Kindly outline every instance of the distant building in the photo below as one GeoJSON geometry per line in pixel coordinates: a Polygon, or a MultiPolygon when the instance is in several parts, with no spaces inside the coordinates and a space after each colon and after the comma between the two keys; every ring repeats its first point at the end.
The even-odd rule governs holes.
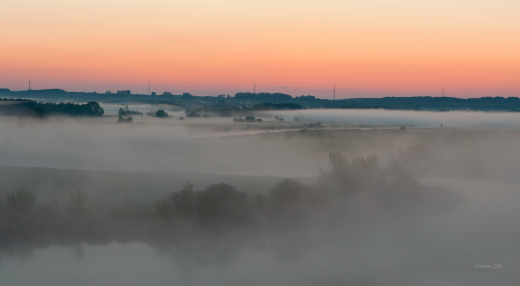
{"type": "Polygon", "coordinates": [[[118,90],[117,93],[119,95],[131,95],[131,91],[129,90],[118,90]]]}

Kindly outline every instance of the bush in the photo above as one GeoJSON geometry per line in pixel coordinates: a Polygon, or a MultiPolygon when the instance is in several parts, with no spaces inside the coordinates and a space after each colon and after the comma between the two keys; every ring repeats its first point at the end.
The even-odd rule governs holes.
{"type": "Polygon", "coordinates": [[[9,210],[15,212],[25,213],[34,205],[35,201],[35,194],[33,190],[25,187],[19,187],[7,193],[6,198],[6,205],[9,210]]]}
{"type": "Polygon", "coordinates": [[[424,177],[430,172],[432,168],[428,161],[428,152],[427,148],[423,145],[419,144],[414,144],[405,149],[400,149],[397,157],[391,159],[386,169],[387,173],[401,178],[406,177],[411,177],[416,180],[419,180],[424,177]]]}
{"type": "Polygon", "coordinates": [[[235,220],[239,219],[242,205],[243,207],[247,202],[247,198],[245,192],[239,192],[232,186],[228,184],[223,183],[219,184],[210,185],[205,191],[197,193],[197,210],[199,217],[202,222],[207,222],[216,219],[223,219],[225,218],[235,220]]]}
{"type": "Polygon", "coordinates": [[[155,114],[156,117],[160,118],[164,118],[168,117],[168,113],[163,110],[157,110],[157,112],[155,114]]]}
{"type": "Polygon", "coordinates": [[[199,117],[202,116],[198,113],[195,112],[191,112],[187,114],[186,117],[199,117]]]}
{"type": "Polygon", "coordinates": [[[299,182],[295,180],[291,179],[284,179],[276,184],[269,194],[272,200],[276,202],[294,202],[299,200],[303,193],[303,185],[299,182]]]}
{"type": "Polygon", "coordinates": [[[120,115],[118,118],[117,124],[118,123],[131,123],[133,122],[133,118],[129,116],[127,117],[126,118],[120,115]]]}
{"type": "Polygon", "coordinates": [[[86,193],[79,190],[75,193],[71,193],[69,197],[70,197],[70,206],[73,212],[78,213],[82,212],[83,211],[87,195],[86,193]]]}
{"type": "Polygon", "coordinates": [[[156,214],[160,217],[166,219],[170,218],[175,215],[185,217],[191,217],[195,213],[196,207],[195,195],[193,189],[194,184],[188,181],[188,182],[184,184],[181,192],[174,192],[170,194],[167,198],[156,202],[155,204],[156,214]]]}

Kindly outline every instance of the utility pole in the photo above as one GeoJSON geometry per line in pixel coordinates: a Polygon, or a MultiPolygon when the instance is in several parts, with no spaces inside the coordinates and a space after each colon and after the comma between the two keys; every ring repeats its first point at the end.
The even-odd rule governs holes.
{"type": "Polygon", "coordinates": [[[335,101],[335,85],[334,83],[333,96],[333,101],[335,101]]]}

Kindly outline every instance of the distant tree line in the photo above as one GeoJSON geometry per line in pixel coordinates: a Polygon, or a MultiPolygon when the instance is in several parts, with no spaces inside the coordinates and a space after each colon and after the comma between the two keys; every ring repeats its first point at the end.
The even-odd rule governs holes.
{"type": "MultiPolygon", "coordinates": [[[[130,101],[157,104],[162,103],[189,106],[203,102],[216,111],[208,114],[218,115],[222,109],[222,116],[232,117],[237,115],[230,114],[230,108],[250,108],[254,106],[258,109],[297,109],[301,106],[307,108],[331,108],[354,109],[378,109],[448,111],[455,110],[494,111],[520,112],[520,99],[516,97],[491,97],[469,98],[441,97],[394,97],[372,98],[353,98],[332,100],[317,98],[311,95],[292,96],[284,93],[260,93],[240,92],[231,97],[227,95],[209,96],[196,96],[186,92],[181,95],[174,95],[168,92],[159,95],[153,92],[152,96],[140,94],[133,94],[128,90],[121,90],[116,93],[108,92],[106,94],[93,92],[70,92],[60,89],[28,90],[24,91],[12,91],[3,87],[0,91],[0,95],[7,95],[11,97],[42,98],[58,100],[72,100],[113,102],[130,101]],[[285,104],[292,104],[283,106],[285,104]]],[[[202,116],[205,113],[198,113],[202,116]]]]}
{"type": "Polygon", "coordinates": [[[271,101],[271,102],[292,100],[293,99],[291,95],[280,93],[256,93],[240,92],[235,94],[235,99],[240,100],[248,100],[267,101],[271,101]]]}
{"type": "Polygon", "coordinates": [[[14,104],[0,105],[0,113],[8,115],[18,115],[19,118],[34,118],[41,119],[47,116],[56,115],[83,116],[103,116],[104,111],[97,102],[89,102],[85,104],[63,103],[38,103],[34,101],[21,101],[14,104]]]}
{"type": "Polygon", "coordinates": [[[296,109],[305,109],[302,105],[294,103],[259,103],[261,104],[257,104],[253,105],[252,109],[265,110],[277,110],[296,109]]]}

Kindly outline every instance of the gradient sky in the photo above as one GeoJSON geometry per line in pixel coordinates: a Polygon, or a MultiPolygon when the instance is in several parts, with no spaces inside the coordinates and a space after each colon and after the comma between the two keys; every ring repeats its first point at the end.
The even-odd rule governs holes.
{"type": "Polygon", "coordinates": [[[520,96],[520,0],[430,0],[422,1],[404,0],[388,1],[376,0],[340,1],[332,0],[310,1],[303,0],[279,1],[198,0],[182,1],[152,0],[88,0],[0,0],[0,86],[16,90],[27,89],[27,82],[31,79],[33,89],[48,88],[61,88],[72,91],[99,91],[129,89],[136,93],[147,93],[148,80],[152,81],[152,90],[162,93],[166,89],[174,93],[190,92],[197,95],[206,95],[253,90],[253,83],[257,82],[257,92],[284,92],[292,95],[311,94],[326,98],[331,98],[333,83],[337,88],[337,98],[397,95],[441,95],[444,87],[447,95],[463,97],[496,96],[520,96]]]}

